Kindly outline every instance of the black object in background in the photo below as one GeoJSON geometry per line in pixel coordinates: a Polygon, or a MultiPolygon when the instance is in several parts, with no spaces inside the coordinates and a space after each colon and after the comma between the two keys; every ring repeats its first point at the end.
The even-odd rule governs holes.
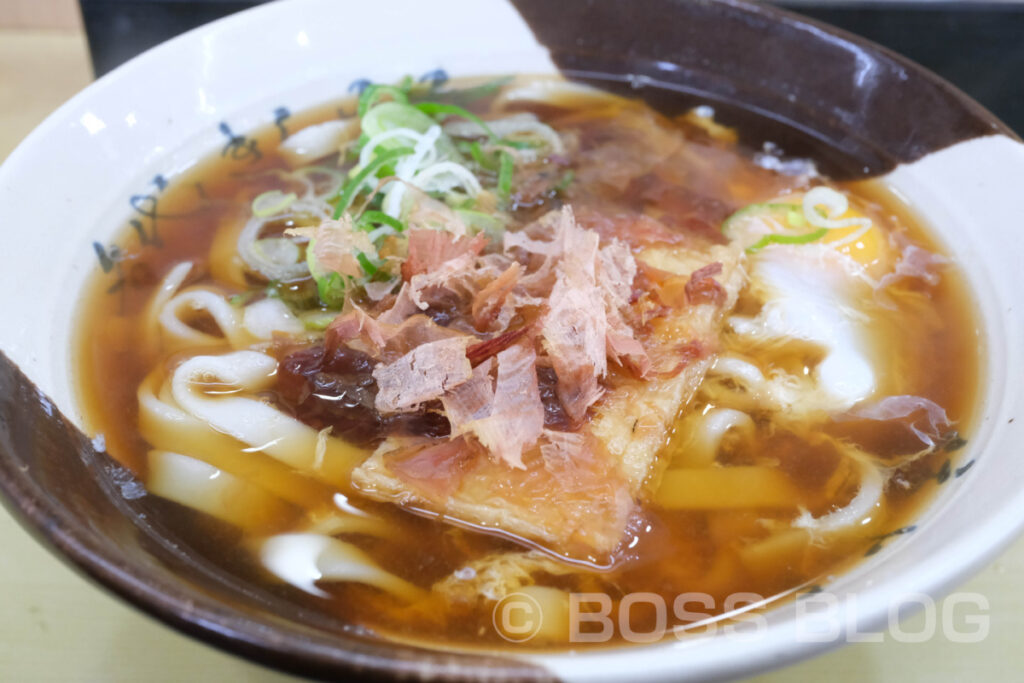
{"type": "Polygon", "coordinates": [[[846,2],[811,2],[803,0],[782,0],[775,4],[854,33],[887,47],[939,74],[982,104],[1020,135],[1024,134],[1024,2],[846,2]]]}
{"type": "Polygon", "coordinates": [[[95,76],[99,77],[140,53],[179,34],[228,15],[261,4],[268,0],[79,0],[95,76]]]}
{"type": "MultiPolygon", "coordinates": [[[[892,49],[938,73],[983,104],[1018,133],[1024,135],[1024,8],[1024,1],[991,3],[977,2],[849,1],[815,2],[807,0],[780,0],[776,4],[860,35],[892,49]]],[[[187,30],[232,13],[260,4],[265,0],[80,0],[95,73],[98,77],[146,49],[187,30]]]]}

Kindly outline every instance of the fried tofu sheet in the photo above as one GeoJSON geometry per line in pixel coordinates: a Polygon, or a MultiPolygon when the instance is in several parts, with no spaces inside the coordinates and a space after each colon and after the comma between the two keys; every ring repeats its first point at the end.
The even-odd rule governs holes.
{"type": "Polygon", "coordinates": [[[675,418],[691,399],[715,359],[725,315],[732,309],[745,280],[741,249],[732,245],[716,245],[702,250],[658,244],[636,254],[636,259],[682,285],[694,272],[711,265],[721,295],[675,307],[668,314],[653,320],[644,343],[656,366],[643,380],[613,365],[604,381],[605,392],[575,436],[547,432],[535,446],[523,453],[523,469],[511,468],[465,438],[448,441],[444,447],[409,449],[407,443],[393,439],[386,441],[353,474],[353,486],[369,497],[442,517],[446,521],[508,535],[567,558],[597,564],[611,564],[622,543],[629,540],[629,525],[639,521],[638,503],[644,499],[646,482],[656,467],[675,418]]]}

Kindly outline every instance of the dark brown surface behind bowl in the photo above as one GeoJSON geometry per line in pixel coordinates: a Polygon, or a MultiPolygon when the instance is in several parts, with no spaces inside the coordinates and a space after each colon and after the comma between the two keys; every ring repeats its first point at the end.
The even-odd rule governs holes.
{"type": "Polygon", "coordinates": [[[254,586],[245,585],[204,560],[151,513],[158,501],[147,494],[132,474],[96,448],[2,352],[0,352],[0,492],[11,513],[57,555],[92,579],[179,630],[246,657],[293,673],[327,679],[382,679],[440,680],[552,680],[543,669],[506,658],[472,655],[456,656],[403,645],[385,644],[321,614],[306,610],[254,586]]]}
{"type": "Polygon", "coordinates": [[[632,0],[628,3],[594,0],[555,2],[548,0],[511,0],[566,76],[643,99],[669,114],[703,103],[714,104],[719,121],[738,127],[745,143],[758,148],[765,141],[777,142],[789,156],[814,156],[823,171],[840,180],[878,175],[962,140],[997,133],[1013,134],[985,110],[943,80],[891,52],[839,31],[767,6],[730,0],[632,0]]]}

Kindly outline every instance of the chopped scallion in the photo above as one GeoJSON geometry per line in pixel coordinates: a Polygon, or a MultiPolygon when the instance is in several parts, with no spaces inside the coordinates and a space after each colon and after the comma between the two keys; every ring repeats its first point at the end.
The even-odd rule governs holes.
{"type": "Polygon", "coordinates": [[[337,316],[337,313],[333,311],[311,311],[299,317],[306,329],[312,331],[324,331],[337,316]]]}
{"type": "Polygon", "coordinates": [[[249,291],[232,295],[228,298],[228,302],[235,307],[243,307],[249,303],[258,293],[255,289],[249,291]]]}
{"type": "Polygon", "coordinates": [[[493,158],[488,158],[484,153],[478,141],[473,141],[469,146],[470,155],[477,164],[484,169],[492,171],[497,170],[497,165],[493,158]]]}
{"type": "Polygon", "coordinates": [[[271,216],[281,212],[298,199],[297,195],[293,193],[285,193],[280,190],[275,189],[263,193],[254,198],[251,204],[251,209],[254,216],[263,218],[271,216]]]}
{"type": "Polygon", "coordinates": [[[431,102],[424,102],[413,105],[418,109],[424,113],[429,115],[446,114],[460,117],[471,121],[481,127],[486,135],[493,143],[498,143],[499,139],[490,127],[480,117],[465,109],[456,105],[450,104],[431,102]]]}
{"type": "Polygon", "coordinates": [[[508,138],[500,140],[500,144],[515,149],[522,150],[535,149],[543,146],[543,143],[538,142],[509,140],[508,138]]]}
{"type": "Polygon", "coordinates": [[[349,149],[349,155],[358,158],[359,154],[365,145],[369,142],[370,138],[365,132],[361,132],[354,146],[349,149]]]}
{"type": "Polygon", "coordinates": [[[371,276],[375,275],[379,270],[377,265],[362,251],[356,251],[356,258],[366,275],[371,276]]]}
{"type": "Polygon", "coordinates": [[[514,161],[511,154],[502,150],[499,154],[500,164],[497,187],[499,196],[506,201],[509,199],[511,192],[511,186],[514,167],[514,161]]]}
{"type": "Polygon", "coordinates": [[[565,191],[573,181],[575,177],[575,172],[571,169],[564,172],[558,183],[553,188],[556,193],[561,193],[565,191]]]}
{"type": "Polygon", "coordinates": [[[479,85],[461,89],[452,89],[434,92],[435,96],[447,101],[455,101],[467,103],[494,94],[504,86],[510,83],[514,80],[514,76],[504,76],[479,85]]]}
{"type": "Polygon", "coordinates": [[[373,230],[374,225],[387,225],[393,228],[398,232],[403,232],[406,226],[403,222],[381,211],[373,210],[368,210],[361,215],[357,223],[358,228],[368,232],[373,230]]]}
{"type": "Polygon", "coordinates": [[[483,232],[490,236],[493,240],[499,240],[501,235],[505,228],[505,224],[501,219],[494,215],[489,213],[460,208],[457,212],[459,216],[473,232],[483,232]]]}
{"type": "Polygon", "coordinates": [[[343,305],[345,296],[345,278],[336,272],[330,272],[323,276],[315,278],[320,299],[327,306],[333,308],[339,308],[343,305]]]}
{"type": "Polygon", "coordinates": [[[359,98],[357,112],[359,117],[364,116],[369,109],[384,95],[390,95],[392,100],[404,104],[408,103],[408,96],[407,89],[397,86],[378,84],[373,84],[364,89],[359,98]]]}
{"type": "Polygon", "coordinates": [[[811,232],[799,235],[790,235],[773,233],[764,235],[760,240],[746,249],[746,253],[755,253],[769,245],[774,244],[804,244],[813,242],[825,236],[828,231],[825,227],[811,232]]]}
{"type": "Polygon", "coordinates": [[[378,154],[345,185],[341,192],[333,215],[334,219],[340,218],[342,214],[351,204],[355,196],[368,177],[385,165],[403,156],[413,153],[413,149],[408,147],[402,147],[378,154]]]}

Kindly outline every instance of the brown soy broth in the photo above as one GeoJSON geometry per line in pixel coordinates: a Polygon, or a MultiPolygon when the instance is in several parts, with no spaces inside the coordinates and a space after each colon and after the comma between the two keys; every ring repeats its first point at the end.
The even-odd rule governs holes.
{"type": "MultiPolygon", "coordinates": [[[[186,259],[200,264],[189,283],[212,282],[207,256],[221,222],[240,219],[253,196],[284,184],[267,172],[288,167],[275,150],[281,136],[277,128],[270,126],[249,136],[263,153],[261,159],[243,167],[229,159],[214,156],[170,184],[159,196],[160,246],[141,244],[128,228],[121,234],[123,286],[110,292],[111,278],[97,275],[82,298],[76,354],[80,403],[89,428],[104,435],[109,453],[145,480],[146,444],[138,433],[137,387],[158,361],[168,368],[175,358],[152,359],[139,352],[144,346],[136,321],[169,268],[186,259]]],[[[907,487],[887,486],[885,518],[867,535],[823,546],[808,545],[755,573],[737,558],[740,544],[765,538],[772,519],[781,525],[792,517],[788,510],[672,511],[646,506],[643,520],[632,529],[636,539],[612,570],[580,569],[568,575],[544,576],[542,583],[569,591],[604,592],[615,601],[631,591],[661,594],[670,608],[679,593],[709,593],[720,609],[729,594],[748,591],[767,597],[781,595],[841,571],[860,560],[882,535],[910,524],[937,488],[944,467],[956,466],[956,453],[939,450],[905,468],[907,487]]],[[[448,604],[431,599],[410,607],[361,583],[323,586],[333,598],[325,601],[270,581],[263,581],[243,535],[174,504],[160,504],[166,523],[208,558],[247,581],[261,582],[264,588],[373,631],[405,639],[474,647],[496,647],[505,644],[493,627],[490,606],[448,604]]],[[[947,269],[924,311],[898,311],[900,336],[880,340],[906,361],[900,367],[914,393],[943,405],[962,433],[969,435],[978,386],[980,333],[966,284],[955,269],[947,269]]],[[[383,568],[426,589],[474,559],[519,547],[511,540],[457,526],[352,495],[353,503],[386,521],[395,534],[389,539],[362,538],[358,543],[383,568]]],[[[730,454],[738,463],[772,461],[789,474],[818,515],[842,506],[856,493],[855,485],[840,485],[832,498],[822,501],[820,488],[835,471],[835,458],[788,434],[775,434],[757,444],[757,452],[730,454]]],[[[908,208],[876,181],[845,184],[874,218],[901,231],[924,248],[942,251],[908,208]]],[[[876,425],[853,423],[836,427],[836,433],[865,445],[882,458],[904,452],[907,444],[878,434],[876,425]]],[[[293,116],[286,124],[292,130],[354,112],[353,101],[334,102],[293,116]]],[[[639,199],[613,184],[603,190],[592,185],[574,199],[635,208],[639,199]]],[[[736,205],[721,207],[723,211],[772,197],[785,186],[750,186],[750,173],[739,173],[744,183],[736,188],[736,205]]],[[[520,204],[514,216],[523,224],[556,205],[558,200],[544,198],[520,204]]],[[[654,615],[639,608],[630,611],[633,628],[640,633],[653,629],[654,615]]],[[[558,129],[560,117],[571,122],[578,113],[546,106],[535,109],[558,129]]],[[[737,153],[713,144],[707,157],[712,164],[732,164],[737,153]]],[[[477,113],[487,113],[487,98],[472,106],[477,113]]],[[[579,133],[584,147],[593,131],[579,133]]],[[[564,647],[555,641],[534,646],[564,647]]],[[[598,126],[614,129],[614,119],[598,126]]]]}

